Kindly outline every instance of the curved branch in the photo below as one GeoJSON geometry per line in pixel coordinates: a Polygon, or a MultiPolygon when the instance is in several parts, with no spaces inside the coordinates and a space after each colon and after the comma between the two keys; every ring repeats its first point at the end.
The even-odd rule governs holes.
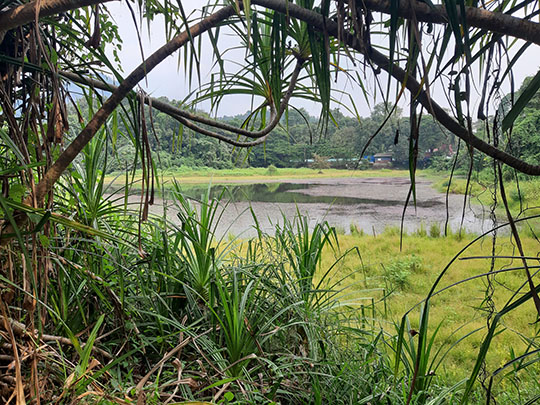
{"type": "MultiPolygon", "coordinates": [[[[477,137],[456,121],[439,105],[429,97],[419,82],[400,67],[396,65],[391,66],[389,59],[381,53],[372,48],[367,48],[358,39],[347,32],[341,32],[341,40],[350,47],[361,53],[373,63],[390,74],[395,79],[404,84],[411,94],[416,95],[417,100],[430,112],[432,116],[451,132],[479,151],[523,173],[536,176],[540,175],[540,166],[530,164],[491,145],[477,137]]],[[[252,3],[281,12],[310,24],[316,29],[338,38],[338,24],[334,21],[314,12],[282,0],[251,0],[252,3]]]]}
{"type": "MultiPolygon", "coordinates": [[[[185,31],[178,35],[156,51],[127,76],[95,114],[87,125],[58,158],[45,174],[35,188],[35,200],[41,203],[55,183],[66,169],[93,137],[114,110],[136,85],[141,80],[162,61],[189,41],[190,37],[195,38],[222,21],[232,16],[236,9],[232,6],[226,6],[202,20],[190,29],[190,35],[185,31]]],[[[24,202],[28,203],[32,201],[30,197],[24,202]]]]}
{"type": "MultiPolygon", "coordinates": [[[[247,131],[249,137],[257,139],[258,140],[249,142],[234,140],[225,135],[214,132],[194,124],[182,116],[176,116],[175,118],[189,128],[204,135],[215,138],[235,146],[242,147],[251,147],[263,143],[272,130],[276,127],[287,106],[295,87],[304,62],[304,60],[298,57],[297,63],[291,77],[289,86],[280,104],[280,109],[268,126],[262,130],[257,132],[251,132],[247,131]]],[[[237,127],[229,126],[227,127],[233,128],[229,131],[238,135],[242,135],[237,127]]],[[[221,124],[220,122],[209,120],[215,123],[221,124]]]]}
{"type": "MultiPolygon", "coordinates": [[[[266,138],[269,133],[277,126],[284,112],[287,107],[297,82],[298,77],[305,60],[297,56],[297,63],[291,76],[291,80],[288,88],[280,104],[278,112],[271,104],[271,117],[270,121],[266,127],[258,131],[251,131],[236,127],[232,125],[200,116],[185,110],[176,107],[170,104],[148,96],[142,97],[143,102],[179,121],[190,128],[205,135],[218,139],[236,146],[249,147],[262,143],[258,141],[252,142],[246,142],[236,141],[224,135],[209,131],[191,122],[193,121],[216,128],[254,139],[266,138]]],[[[68,72],[60,72],[59,75],[75,82],[92,86],[99,89],[113,92],[116,91],[117,87],[98,80],[84,78],[74,73],[68,72]]]]}
{"type": "Polygon", "coordinates": [[[180,123],[196,132],[201,134],[207,136],[214,138],[227,143],[234,146],[239,147],[252,147],[264,143],[267,138],[269,134],[266,135],[253,141],[241,141],[232,139],[225,135],[220,134],[199,126],[186,119],[182,117],[175,117],[180,123]]]}

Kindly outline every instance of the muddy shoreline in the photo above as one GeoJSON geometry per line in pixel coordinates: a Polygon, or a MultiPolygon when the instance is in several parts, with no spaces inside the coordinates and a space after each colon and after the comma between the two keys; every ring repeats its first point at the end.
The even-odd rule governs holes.
{"type": "MultiPolygon", "coordinates": [[[[272,233],[277,223],[281,223],[284,217],[291,218],[299,212],[308,216],[310,225],[326,220],[329,224],[338,228],[341,232],[350,233],[351,224],[369,234],[381,234],[386,227],[399,227],[410,186],[409,178],[400,177],[353,178],[296,179],[278,180],[273,183],[307,185],[307,187],[286,192],[293,192],[297,195],[303,195],[302,202],[295,203],[248,201],[222,201],[221,221],[217,230],[219,236],[233,235],[243,237],[250,237],[256,234],[255,223],[251,211],[255,214],[258,222],[263,231],[272,233]],[[312,196],[314,201],[319,197],[331,197],[335,200],[331,203],[307,202],[312,196]],[[341,204],[340,198],[353,199],[353,203],[341,204]]],[[[415,208],[412,197],[403,217],[404,229],[410,233],[421,227],[428,229],[433,224],[443,227],[448,218],[448,223],[453,232],[461,228],[470,232],[480,233],[489,229],[488,217],[481,206],[468,204],[462,195],[449,195],[447,206],[446,195],[434,189],[430,180],[419,178],[416,183],[416,191],[417,203],[415,208]]],[[[163,216],[163,203],[167,205],[167,219],[177,222],[175,211],[170,200],[156,199],[156,203],[151,207],[151,213],[163,216]]],[[[242,181],[234,184],[261,184],[257,181],[252,182],[242,181]]],[[[138,197],[133,195],[130,200],[136,202],[138,197]]],[[[264,184],[272,183],[265,180],[264,184]]]]}

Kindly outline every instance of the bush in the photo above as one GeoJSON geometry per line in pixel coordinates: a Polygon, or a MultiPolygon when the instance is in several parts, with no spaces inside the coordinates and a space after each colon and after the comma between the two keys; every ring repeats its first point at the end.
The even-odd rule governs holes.
{"type": "Polygon", "coordinates": [[[363,229],[360,229],[357,224],[353,223],[350,223],[350,228],[349,226],[350,232],[350,234],[356,236],[363,236],[364,234],[364,233],[363,229]]]}
{"type": "Polygon", "coordinates": [[[269,165],[267,169],[267,174],[271,176],[277,175],[278,171],[277,167],[274,165],[269,165]]]}
{"type": "Polygon", "coordinates": [[[315,154],[314,153],[313,158],[312,168],[321,171],[324,169],[329,169],[330,165],[327,157],[322,156],[315,154]]]}
{"type": "Polygon", "coordinates": [[[418,228],[415,233],[416,233],[416,235],[421,237],[425,237],[427,236],[427,232],[425,228],[425,226],[423,222],[421,222],[418,228]]]}
{"type": "Polygon", "coordinates": [[[511,191],[510,189],[509,196],[511,201],[516,202],[520,201],[520,199],[525,199],[525,196],[523,190],[519,190],[521,191],[521,193],[516,189],[512,189],[511,191]]]}
{"type": "Polygon", "coordinates": [[[384,278],[391,284],[392,288],[399,289],[404,289],[408,284],[408,278],[411,273],[420,271],[422,268],[422,259],[412,254],[411,256],[394,260],[384,267],[384,278]]]}
{"type": "Polygon", "coordinates": [[[390,283],[391,288],[398,289],[404,289],[408,283],[408,279],[410,272],[405,264],[399,261],[395,261],[384,267],[384,277],[386,281],[390,283]]]}
{"type": "Polygon", "coordinates": [[[359,163],[357,169],[358,170],[368,170],[372,168],[372,164],[367,160],[366,159],[362,159],[359,163]]]}

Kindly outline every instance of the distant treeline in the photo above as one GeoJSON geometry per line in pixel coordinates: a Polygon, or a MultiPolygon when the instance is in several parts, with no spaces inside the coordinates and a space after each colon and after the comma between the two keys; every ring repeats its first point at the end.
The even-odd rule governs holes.
{"type": "MultiPolygon", "coordinates": [[[[279,126],[273,130],[265,144],[249,149],[239,149],[214,139],[194,133],[167,115],[155,110],[145,120],[150,146],[158,166],[165,169],[188,167],[231,168],[237,166],[265,167],[272,165],[279,167],[295,167],[308,166],[314,157],[324,157],[335,165],[365,167],[367,163],[362,164],[363,159],[378,153],[392,153],[393,166],[399,168],[408,167],[409,162],[410,140],[409,118],[396,109],[384,126],[380,129],[390,110],[383,104],[377,104],[369,117],[347,117],[338,110],[334,110],[326,128],[320,129],[318,118],[310,115],[305,109],[292,109],[283,117],[279,126]],[[369,145],[362,155],[365,144],[369,145]]],[[[467,169],[472,157],[475,168],[480,170],[489,163],[483,156],[471,156],[465,148],[460,149],[456,138],[435,122],[429,114],[424,113],[420,122],[418,148],[418,168],[429,167],[441,170],[449,169],[458,150],[458,168],[467,169]]],[[[499,139],[512,153],[534,164],[540,160],[540,98],[538,94],[516,121],[511,140],[499,139]]],[[[122,136],[134,132],[120,112],[115,122],[114,135],[108,143],[110,152],[107,167],[108,172],[122,170],[137,163],[134,141],[136,137],[122,136]]],[[[72,133],[80,129],[80,118],[73,107],[68,112],[72,133]]],[[[248,116],[247,114],[219,118],[237,126],[243,126],[248,116]]],[[[88,110],[87,101],[83,97],[77,102],[83,118],[88,110]]],[[[476,133],[487,138],[479,121],[474,125],[476,133]]],[[[503,99],[502,107],[510,101],[503,99]]],[[[178,102],[162,99],[173,104],[178,102]]],[[[258,126],[257,122],[250,125],[258,126]]]]}

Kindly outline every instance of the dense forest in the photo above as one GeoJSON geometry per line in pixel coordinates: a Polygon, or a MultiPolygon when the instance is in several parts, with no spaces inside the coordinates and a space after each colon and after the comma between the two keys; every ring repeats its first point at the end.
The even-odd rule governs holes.
{"type": "MultiPolygon", "coordinates": [[[[247,150],[235,148],[225,143],[203,136],[183,126],[165,113],[154,110],[147,120],[147,131],[150,135],[150,143],[160,169],[174,169],[183,166],[192,167],[231,168],[237,166],[265,167],[272,165],[279,167],[307,167],[315,154],[337,162],[334,166],[344,168],[363,167],[358,160],[365,147],[364,158],[380,153],[392,153],[395,167],[407,167],[409,151],[409,117],[402,116],[399,109],[372,140],[371,139],[385,120],[391,107],[381,103],[375,107],[369,117],[349,117],[336,110],[332,110],[332,120],[324,129],[320,128],[318,117],[311,116],[305,109],[291,109],[264,144],[247,150]]],[[[430,116],[425,116],[420,125],[419,167],[427,167],[433,157],[450,158],[457,142],[455,137],[435,122],[430,116]]],[[[107,168],[108,172],[118,171],[132,166],[135,159],[136,146],[129,137],[121,135],[127,132],[124,119],[119,119],[117,131],[120,135],[109,147],[111,155],[107,168]]],[[[248,113],[220,119],[230,124],[241,127],[248,117],[248,113]]],[[[69,119],[74,133],[78,131],[76,107],[69,108],[69,119]]],[[[88,104],[82,97],[77,104],[81,114],[88,113],[88,104]]],[[[180,103],[162,98],[163,101],[178,105],[180,103]]]]}
{"type": "MultiPolygon", "coordinates": [[[[391,107],[380,104],[373,109],[372,114],[368,117],[355,118],[346,116],[338,110],[332,110],[332,120],[324,130],[320,128],[318,118],[310,115],[305,109],[291,109],[264,144],[247,150],[236,150],[231,146],[217,140],[206,137],[186,128],[169,116],[158,111],[153,112],[147,123],[152,149],[157,154],[160,167],[164,169],[174,169],[182,166],[195,167],[228,168],[239,166],[265,167],[271,165],[278,167],[306,167],[315,155],[342,162],[340,167],[357,167],[357,161],[365,147],[364,158],[380,153],[392,153],[395,167],[407,167],[409,151],[409,117],[401,116],[399,109],[378,133],[376,137],[370,140],[385,120],[391,107]]],[[[420,167],[427,167],[433,157],[451,157],[457,143],[456,139],[433,120],[429,115],[421,123],[420,130],[419,163],[420,167]]],[[[128,137],[121,136],[109,147],[113,157],[108,164],[108,172],[121,170],[131,166],[135,160],[136,147],[128,137]]],[[[221,117],[226,122],[241,127],[248,116],[247,113],[229,117],[221,117]]],[[[76,111],[71,107],[69,117],[75,132],[77,131],[76,111]]],[[[77,104],[83,113],[89,109],[85,100],[77,104]]],[[[120,121],[117,133],[122,134],[127,131],[120,121]]],[[[163,99],[173,104],[179,103],[163,99]]]]}
{"type": "MultiPolygon", "coordinates": [[[[336,109],[332,111],[332,119],[322,131],[319,118],[311,115],[304,109],[291,109],[264,144],[250,149],[239,149],[218,140],[207,137],[187,128],[165,113],[155,110],[148,117],[146,122],[149,139],[159,169],[172,169],[183,167],[206,167],[221,169],[241,166],[264,167],[271,165],[278,167],[308,167],[315,154],[330,160],[335,167],[361,169],[367,167],[368,158],[378,153],[392,153],[393,167],[406,169],[409,164],[410,130],[410,117],[404,116],[399,108],[386,120],[392,106],[382,103],[375,105],[369,117],[348,117],[336,109]],[[363,159],[358,160],[363,150],[363,159]]],[[[451,168],[458,149],[458,139],[434,120],[427,113],[419,123],[418,167],[445,171],[451,168]]],[[[510,138],[500,140],[516,155],[531,163],[540,160],[540,140],[537,135],[540,131],[540,94],[539,92],[517,118],[510,138]]],[[[131,138],[126,135],[126,118],[118,119],[118,135],[109,146],[110,156],[107,167],[108,173],[131,168],[136,160],[136,146],[131,138]]],[[[244,126],[249,113],[222,117],[223,121],[239,127],[244,126]]],[[[69,107],[69,118],[73,134],[79,130],[78,117],[74,104],[69,107]]],[[[463,149],[456,168],[466,171],[472,156],[463,149]]],[[[477,153],[473,158],[474,168],[479,171],[486,167],[488,161],[477,153]]],[[[82,96],[76,104],[82,115],[88,114],[88,104],[82,96]]],[[[476,124],[477,133],[480,138],[487,138],[482,125],[476,124]]],[[[528,77],[514,97],[519,96],[533,78],[528,77]]],[[[173,105],[181,105],[176,100],[160,99],[173,105]]],[[[209,117],[206,113],[199,111],[201,115],[209,117]]]]}

